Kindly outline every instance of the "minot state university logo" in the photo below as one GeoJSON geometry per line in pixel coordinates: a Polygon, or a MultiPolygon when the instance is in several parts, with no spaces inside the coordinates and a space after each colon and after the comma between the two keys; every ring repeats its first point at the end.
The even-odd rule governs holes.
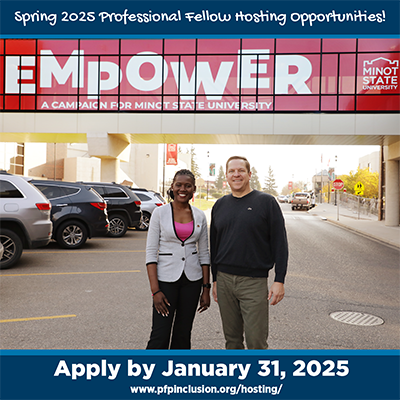
{"type": "Polygon", "coordinates": [[[381,57],[379,57],[371,61],[365,60],[363,63],[363,85],[362,89],[366,91],[371,90],[383,91],[392,90],[390,91],[398,89],[399,69],[399,60],[391,60],[381,57]]]}

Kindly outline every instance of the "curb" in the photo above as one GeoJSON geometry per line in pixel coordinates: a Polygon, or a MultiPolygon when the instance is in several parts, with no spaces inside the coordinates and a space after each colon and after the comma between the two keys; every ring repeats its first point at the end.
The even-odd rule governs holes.
{"type": "Polygon", "coordinates": [[[348,230],[356,233],[360,235],[377,241],[394,247],[398,249],[400,249],[400,244],[398,243],[392,242],[365,232],[348,226],[332,219],[331,218],[323,217],[324,220],[348,230]]]}

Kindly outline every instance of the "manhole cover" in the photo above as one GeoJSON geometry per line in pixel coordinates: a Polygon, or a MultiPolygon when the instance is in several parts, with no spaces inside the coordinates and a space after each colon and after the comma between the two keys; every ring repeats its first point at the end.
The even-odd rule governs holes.
{"type": "Polygon", "coordinates": [[[374,326],[383,324],[384,320],[376,316],[364,313],[357,312],[343,311],[338,312],[334,312],[330,314],[333,319],[343,323],[354,325],[363,326],[374,326]]]}

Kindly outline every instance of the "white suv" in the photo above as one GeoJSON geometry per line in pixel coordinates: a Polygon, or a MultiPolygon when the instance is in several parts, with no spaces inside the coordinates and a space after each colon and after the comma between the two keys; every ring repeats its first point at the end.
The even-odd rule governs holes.
{"type": "Polygon", "coordinates": [[[163,197],[159,193],[149,190],[141,188],[133,188],[129,188],[138,196],[141,202],[142,217],[141,218],[140,225],[136,227],[137,230],[144,231],[148,230],[151,215],[154,209],[167,203],[166,202],[163,197]]]}
{"type": "Polygon", "coordinates": [[[20,176],[9,174],[0,170],[0,241],[3,247],[3,253],[0,259],[0,269],[10,268],[18,261],[24,248],[35,248],[45,246],[50,242],[52,234],[52,223],[50,219],[50,215],[51,205],[47,198],[35,187],[20,176]]]}

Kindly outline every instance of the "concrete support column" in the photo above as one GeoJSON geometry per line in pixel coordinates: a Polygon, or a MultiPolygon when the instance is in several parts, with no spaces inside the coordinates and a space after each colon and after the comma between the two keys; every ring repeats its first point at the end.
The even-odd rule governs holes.
{"type": "Polygon", "coordinates": [[[118,158],[101,158],[101,181],[104,182],[114,182],[119,183],[120,181],[119,179],[120,161],[118,158]]]}
{"type": "Polygon", "coordinates": [[[120,175],[120,161],[129,161],[130,147],[130,143],[122,139],[115,135],[104,132],[88,132],[87,134],[88,152],[91,157],[97,157],[101,159],[101,182],[113,182],[120,183],[119,177],[120,175]]]}
{"type": "Polygon", "coordinates": [[[399,161],[395,160],[393,161],[386,161],[386,179],[385,186],[386,190],[385,209],[385,226],[399,226],[400,215],[399,214],[399,186],[400,182],[399,175],[399,161]]]}

